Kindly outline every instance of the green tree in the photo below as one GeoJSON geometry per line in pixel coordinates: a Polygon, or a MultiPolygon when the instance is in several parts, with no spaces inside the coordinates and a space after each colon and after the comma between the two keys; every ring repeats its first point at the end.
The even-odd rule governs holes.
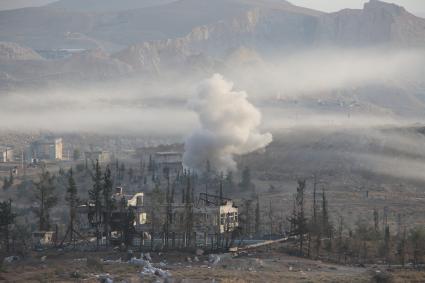
{"type": "Polygon", "coordinates": [[[9,187],[13,185],[14,183],[14,176],[12,170],[10,170],[9,175],[9,187]]]}
{"type": "Polygon", "coordinates": [[[7,201],[0,202],[0,225],[1,233],[3,236],[3,240],[5,244],[7,252],[9,252],[10,246],[9,248],[9,243],[11,227],[10,227],[15,221],[16,216],[17,215],[12,212],[12,201],[11,200],[7,201]]]}
{"type": "Polygon", "coordinates": [[[397,244],[397,255],[399,259],[400,264],[403,266],[405,265],[406,246],[406,229],[404,228],[403,232],[399,233],[401,234],[399,240],[397,244]]]}
{"type": "Polygon", "coordinates": [[[112,213],[113,206],[112,199],[112,189],[113,185],[112,180],[110,167],[108,165],[105,170],[103,181],[103,187],[104,209],[104,232],[106,236],[106,242],[108,246],[110,239],[110,221],[112,213]]]}
{"type": "Polygon", "coordinates": [[[411,228],[409,235],[409,241],[411,246],[413,257],[413,264],[417,267],[425,253],[425,228],[423,227],[416,227],[412,229],[411,228]]]}
{"type": "Polygon", "coordinates": [[[98,160],[96,160],[94,171],[94,175],[92,177],[93,181],[93,185],[91,190],[89,190],[89,198],[94,207],[93,206],[94,211],[90,215],[90,222],[96,227],[97,246],[99,246],[100,235],[99,230],[99,225],[101,224],[102,220],[102,174],[100,165],[98,160]]]}
{"type": "Polygon", "coordinates": [[[123,163],[121,163],[119,170],[119,178],[122,182],[125,178],[125,164],[123,163]]]}
{"type": "Polygon", "coordinates": [[[385,226],[384,235],[384,242],[382,248],[382,252],[387,262],[389,261],[390,249],[390,230],[389,225],[387,225],[385,226]]]}
{"type": "Polygon", "coordinates": [[[34,213],[35,213],[39,220],[39,231],[48,231],[50,228],[50,212],[53,207],[57,204],[58,199],[55,193],[55,186],[54,182],[55,178],[50,172],[43,169],[43,172],[40,174],[38,182],[33,182],[34,186],[35,186],[34,195],[35,202],[37,203],[37,206],[33,208],[34,213]]]}
{"type": "Polygon", "coordinates": [[[71,242],[75,240],[74,237],[74,227],[76,216],[76,211],[78,204],[78,192],[75,180],[73,176],[73,172],[72,168],[71,168],[68,173],[68,181],[67,192],[65,200],[67,201],[69,208],[69,216],[70,220],[69,226],[70,238],[71,242]]]}
{"type": "Polygon", "coordinates": [[[377,209],[375,207],[373,211],[374,226],[375,232],[378,233],[379,229],[379,213],[377,209]]]}
{"type": "Polygon", "coordinates": [[[131,166],[128,171],[128,175],[130,183],[131,182],[133,182],[134,174],[134,170],[131,166]]]}
{"type": "Polygon", "coordinates": [[[135,232],[134,221],[135,223],[136,216],[132,208],[127,208],[127,209],[123,223],[123,232],[122,230],[123,238],[123,243],[127,246],[131,245],[132,238],[135,232]]]}
{"type": "Polygon", "coordinates": [[[257,195],[256,207],[255,212],[255,234],[258,235],[259,235],[260,231],[261,220],[260,203],[259,196],[257,195]]]}
{"type": "Polygon", "coordinates": [[[233,173],[234,172],[230,171],[228,172],[227,173],[226,178],[226,182],[231,189],[234,186],[233,173]]]}
{"type": "Polygon", "coordinates": [[[304,237],[308,232],[308,224],[307,226],[308,221],[305,215],[305,194],[306,180],[299,180],[298,183],[297,191],[295,196],[293,212],[289,220],[291,224],[291,234],[297,237],[297,241],[299,248],[299,252],[302,256],[303,252],[304,241],[304,237]]]}
{"type": "Polygon", "coordinates": [[[9,181],[7,177],[4,177],[3,182],[3,187],[2,185],[3,190],[7,190],[10,186],[9,181]]]}
{"type": "Polygon", "coordinates": [[[75,150],[74,148],[73,155],[73,160],[76,161],[80,159],[81,157],[81,153],[79,149],[77,147],[75,150]]]}
{"type": "Polygon", "coordinates": [[[254,188],[254,186],[252,182],[251,181],[251,172],[249,167],[245,167],[242,172],[242,176],[241,181],[239,184],[240,188],[244,190],[249,190],[254,188]]]}
{"type": "Polygon", "coordinates": [[[323,235],[324,235],[330,239],[332,239],[333,230],[333,226],[330,220],[330,218],[328,208],[328,202],[326,196],[325,190],[323,188],[322,195],[322,212],[321,210],[322,216],[321,225],[323,233],[323,235]]]}

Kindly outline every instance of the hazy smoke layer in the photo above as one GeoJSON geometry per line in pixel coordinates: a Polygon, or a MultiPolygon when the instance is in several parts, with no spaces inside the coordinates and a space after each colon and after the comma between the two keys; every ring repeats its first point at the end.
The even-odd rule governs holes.
{"type": "Polygon", "coordinates": [[[212,167],[217,170],[225,172],[237,169],[234,159],[234,155],[247,153],[264,147],[272,141],[271,133],[261,134],[258,130],[261,120],[261,114],[247,99],[247,95],[244,91],[239,92],[233,90],[233,83],[226,81],[220,74],[215,74],[211,78],[204,81],[199,85],[196,96],[190,103],[191,108],[197,113],[201,124],[201,128],[194,131],[188,138],[185,143],[184,165],[188,167],[197,170],[204,168],[208,160],[212,167]]]}

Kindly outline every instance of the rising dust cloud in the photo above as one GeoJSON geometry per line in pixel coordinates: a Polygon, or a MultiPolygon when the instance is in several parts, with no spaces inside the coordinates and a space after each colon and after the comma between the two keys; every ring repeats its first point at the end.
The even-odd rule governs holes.
{"type": "Polygon", "coordinates": [[[264,147],[272,141],[272,135],[268,133],[263,134],[259,132],[258,128],[261,122],[261,113],[247,99],[247,94],[242,91],[237,91],[233,90],[233,83],[226,81],[220,74],[216,74],[212,77],[204,81],[199,85],[196,97],[190,101],[190,106],[198,115],[200,121],[201,127],[193,132],[186,140],[185,145],[184,164],[190,168],[204,168],[207,161],[209,161],[214,169],[224,172],[236,170],[236,163],[234,159],[234,155],[245,154],[264,147]]]}

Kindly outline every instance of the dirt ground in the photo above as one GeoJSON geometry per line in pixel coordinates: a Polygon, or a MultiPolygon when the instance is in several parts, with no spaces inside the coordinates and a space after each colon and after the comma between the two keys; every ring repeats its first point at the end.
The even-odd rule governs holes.
{"type": "MultiPolygon", "coordinates": [[[[425,282],[425,272],[401,271],[389,271],[381,270],[377,267],[361,267],[337,265],[290,256],[276,251],[264,251],[235,256],[228,254],[220,254],[218,263],[214,263],[211,256],[204,255],[196,256],[192,253],[150,253],[152,266],[168,272],[168,276],[162,276],[160,272],[156,274],[147,274],[144,266],[127,263],[127,253],[109,252],[98,252],[86,253],[76,252],[64,253],[54,252],[34,253],[27,258],[11,263],[4,264],[0,276],[0,282],[106,282],[105,277],[114,280],[108,282],[124,282],[128,283],[139,282],[280,282],[411,282],[425,282]],[[374,279],[381,278],[393,278],[393,281],[378,281],[374,279]]],[[[133,255],[139,257],[139,253],[133,255]]]]}

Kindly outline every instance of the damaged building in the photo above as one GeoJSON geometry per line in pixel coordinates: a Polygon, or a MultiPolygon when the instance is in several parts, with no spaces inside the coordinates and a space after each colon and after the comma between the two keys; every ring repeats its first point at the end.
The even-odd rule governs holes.
{"type": "Polygon", "coordinates": [[[148,235],[147,239],[158,238],[162,241],[162,245],[169,247],[191,247],[195,246],[212,247],[220,243],[220,239],[230,239],[233,233],[239,226],[239,213],[238,208],[232,200],[213,195],[201,193],[197,199],[189,202],[171,203],[165,203],[161,205],[155,205],[148,202],[144,205],[138,208],[138,214],[141,221],[136,222],[136,232],[140,235],[148,235]]]}
{"type": "MultiPolygon", "coordinates": [[[[156,246],[173,248],[191,247],[195,246],[212,247],[225,239],[229,240],[232,234],[239,226],[239,219],[238,209],[232,200],[213,195],[201,194],[195,199],[185,202],[165,202],[159,203],[153,199],[151,194],[146,200],[143,192],[127,195],[121,187],[117,187],[112,197],[113,208],[111,212],[109,230],[111,234],[110,241],[113,246],[124,242],[139,247],[151,247],[156,246]]],[[[101,223],[105,218],[104,214],[99,220],[94,218],[94,205],[90,203],[79,207],[79,229],[92,238],[96,237],[96,233],[102,233],[104,228],[101,223]]],[[[101,235],[102,241],[106,238],[104,234],[101,235]]]]}

